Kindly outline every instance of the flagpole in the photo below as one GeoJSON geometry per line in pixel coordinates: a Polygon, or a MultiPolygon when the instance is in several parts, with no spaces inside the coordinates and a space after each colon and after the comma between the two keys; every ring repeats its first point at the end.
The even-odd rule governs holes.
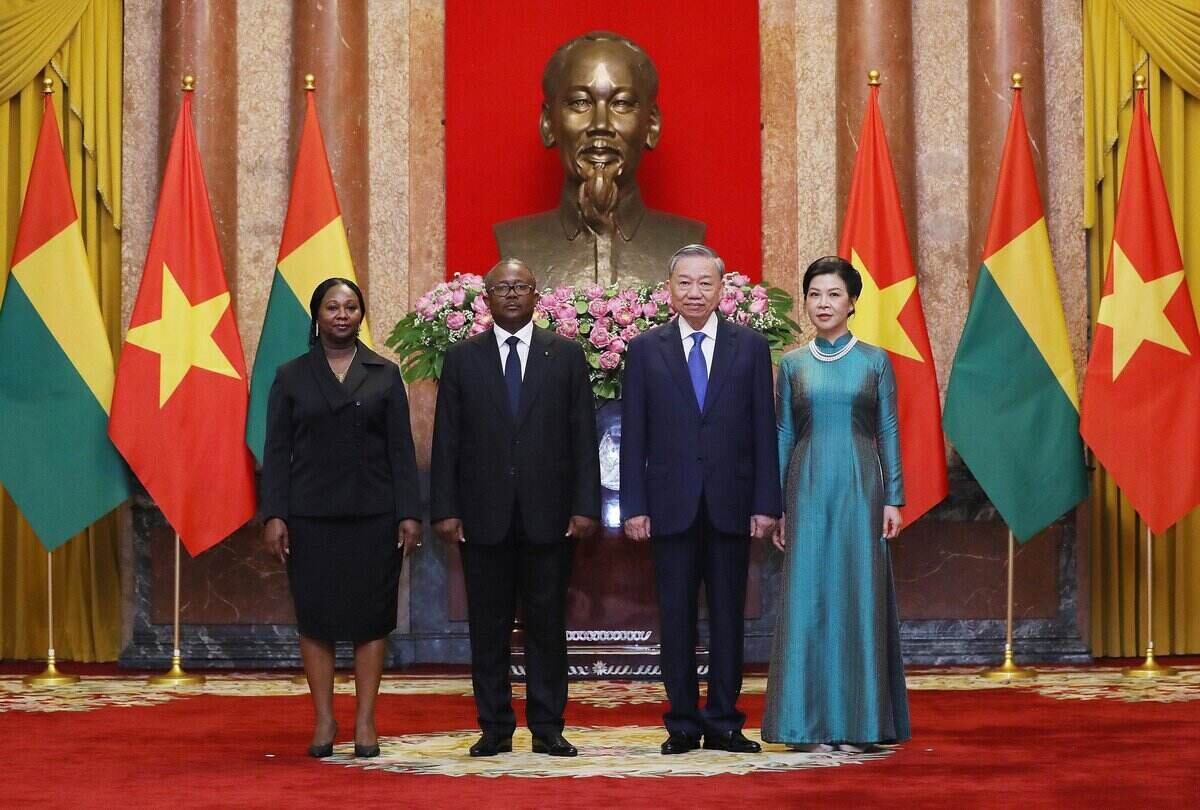
{"type": "Polygon", "coordinates": [[[1147,644],[1144,661],[1141,665],[1126,668],[1122,670],[1123,677],[1150,679],[1177,675],[1177,671],[1172,667],[1160,664],[1155,660],[1153,634],[1153,586],[1154,574],[1153,533],[1148,525],[1146,529],[1147,560],[1147,644]]]}
{"type": "Polygon", "coordinates": [[[60,672],[56,666],[56,658],[54,644],[53,580],[52,567],[52,553],[47,551],[47,591],[48,637],[47,665],[45,670],[39,674],[26,677],[23,682],[28,686],[45,687],[55,687],[73,684],[80,680],[78,675],[60,672]]]}
{"type": "Polygon", "coordinates": [[[1016,680],[1029,680],[1038,677],[1035,669],[1017,666],[1013,660],[1014,586],[1015,538],[1010,528],[1008,532],[1007,601],[1006,637],[1003,662],[1000,666],[984,669],[979,674],[986,679],[1007,681],[1016,680]]]}
{"type": "Polygon", "coordinates": [[[147,680],[151,685],[162,686],[182,686],[203,684],[206,680],[203,675],[186,673],[181,667],[180,624],[181,541],[177,532],[175,538],[174,598],[173,651],[171,667],[167,672],[152,676],[147,680]]]}

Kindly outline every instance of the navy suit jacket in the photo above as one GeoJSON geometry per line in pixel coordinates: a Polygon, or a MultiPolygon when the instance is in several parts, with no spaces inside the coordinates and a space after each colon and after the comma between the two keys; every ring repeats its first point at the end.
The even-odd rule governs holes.
{"type": "Polygon", "coordinates": [[[771,356],[768,342],[760,333],[719,318],[713,358],[703,409],[696,401],[688,370],[677,319],[635,338],[628,346],[622,396],[620,495],[622,517],[650,516],[652,536],[683,533],[693,525],[703,493],[711,522],[720,533],[749,535],[751,514],[778,516],[782,513],[771,356]]]}

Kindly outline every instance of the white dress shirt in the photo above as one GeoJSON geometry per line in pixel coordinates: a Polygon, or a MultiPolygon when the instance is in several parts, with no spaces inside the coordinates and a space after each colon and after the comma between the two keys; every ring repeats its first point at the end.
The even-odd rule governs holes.
{"type": "Polygon", "coordinates": [[[678,316],[678,320],[684,354],[685,362],[694,344],[691,335],[697,332],[702,332],[706,337],[700,342],[701,350],[705,360],[707,372],[711,377],[711,371],[718,325],[718,319],[714,311],[700,330],[693,329],[689,323],[682,316],[678,316]]]}
{"type": "Polygon", "coordinates": [[[510,349],[507,343],[508,338],[515,335],[519,341],[516,348],[520,364],[521,376],[523,380],[534,326],[532,320],[514,333],[510,333],[497,325],[493,326],[495,336],[499,349],[501,361],[501,373],[503,373],[510,349]]]}

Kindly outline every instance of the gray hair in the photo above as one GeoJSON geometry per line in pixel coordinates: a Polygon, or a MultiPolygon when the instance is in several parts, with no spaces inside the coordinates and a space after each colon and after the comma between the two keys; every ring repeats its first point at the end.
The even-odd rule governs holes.
{"type": "Polygon", "coordinates": [[[690,257],[701,257],[709,259],[713,262],[717,269],[719,276],[724,276],[726,271],[723,259],[712,249],[702,244],[689,244],[677,250],[670,258],[668,268],[668,278],[672,275],[679,260],[690,257]]]}

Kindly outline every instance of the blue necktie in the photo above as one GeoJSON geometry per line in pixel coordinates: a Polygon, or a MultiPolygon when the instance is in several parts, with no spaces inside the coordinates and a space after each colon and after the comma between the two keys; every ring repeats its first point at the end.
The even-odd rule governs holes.
{"type": "Polygon", "coordinates": [[[516,349],[520,341],[518,337],[514,335],[507,338],[506,343],[509,349],[504,368],[504,376],[511,413],[515,419],[519,408],[522,378],[520,358],[516,349]]]}
{"type": "Polygon", "coordinates": [[[700,345],[706,336],[703,332],[694,332],[690,336],[693,340],[693,346],[689,351],[687,364],[692,384],[698,405],[703,410],[708,379],[708,374],[705,359],[700,345]]]}

